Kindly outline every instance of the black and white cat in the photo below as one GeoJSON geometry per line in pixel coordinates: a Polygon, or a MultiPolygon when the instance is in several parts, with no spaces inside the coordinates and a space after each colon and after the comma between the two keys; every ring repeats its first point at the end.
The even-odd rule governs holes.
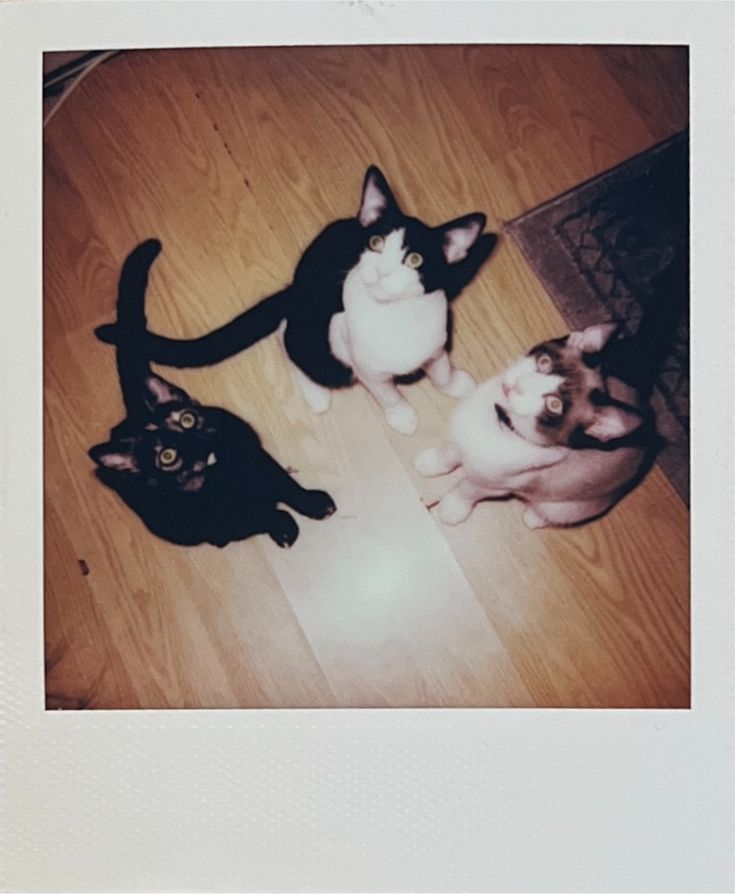
{"type": "MultiPolygon", "coordinates": [[[[208,335],[193,340],[176,340],[150,334],[145,346],[152,360],[178,367],[210,365],[225,359],[279,329],[297,381],[310,407],[319,414],[330,407],[331,390],[360,381],[383,408],[388,424],[401,433],[411,434],[417,426],[416,413],[396,387],[396,378],[424,371],[440,391],[459,398],[475,387],[470,375],[452,367],[448,351],[451,338],[450,302],[468,284],[491,253],[497,238],[494,234],[482,234],[486,216],[475,212],[434,228],[402,213],[381,171],[371,166],[365,176],[357,217],[333,222],[307,247],[296,269],[292,284],[208,335]]],[[[97,332],[102,341],[115,342],[115,326],[102,326],[97,332]]]]}
{"type": "Polygon", "coordinates": [[[429,476],[443,475],[461,467],[462,478],[440,500],[438,514],[447,525],[465,521],[479,500],[516,497],[525,503],[524,521],[529,528],[579,524],[606,513],[645,476],[662,444],[648,399],[688,294],[688,258],[677,256],[654,283],[655,300],[634,337],[615,340],[618,323],[602,323],[538,345],[500,374],[483,383],[458,405],[453,415],[449,444],[421,452],[414,462],[419,473],[429,476]]]}
{"type": "Polygon", "coordinates": [[[336,507],[327,492],[303,489],[262,447],[255,431],[245,421],[221,408],[202,405],[179,388],[152,373],[145,351],[145,294],[150,267],[162,248],[158,240],[148,240],[133,250],[124,263],[119,284],[117,365],[127,418],[112,429],[109,441],[90,448],[89,455],[98,465],[97,476],[118,494],[156,536],[178,544],[191,545],[207,542],[221,547],[257,533],[267,533],[280,547],[290,546],[298,537],[298,527],[291,514],[276,507],[283,502],[305,516],[318,519],[331,515],[336,507]]]}

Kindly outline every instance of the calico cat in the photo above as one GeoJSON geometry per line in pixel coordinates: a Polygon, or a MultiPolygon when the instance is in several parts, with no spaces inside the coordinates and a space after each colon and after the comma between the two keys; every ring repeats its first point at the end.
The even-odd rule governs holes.
{"type": "MultiPolygon", "coordinates": [[[[475,275],[490,254],[498,237],[482,233],[486,218],[482,213],[469,214],[434,228],[402,213],[381,171],[371,166],[365,176],[360,206],[356,218],[334,221],[308,246],[297,267],[291,285],[261,302],[215,331],[193,340],[174,340],[149,333],[145,348],[152,360],[179,368],[214,364],[246,348],[278,329],[293,367],[294,376],[311,408],[319,414],[330,408],[331,390],[361,382],[383,408],[388,424],[401,433],[412,434],[417,424],[416,414],[396,386],[396,378],[425,372],[440,391],[458,398],[475,387],[470,375],[452,367],[448,352],[451,336],[449,304],[475,275]]],[[[115,326],[102,326],[96,332],[103,342],[116,341],[115,326]]]]}
{"type": "Polygon", "coordinates": [[[497,376],[479,385],[454,411],[449,445],[422,451],[415,460],[416,470],[427,476],[444,475],[461,466],[462,477],[439,502],[438,516],[448,525],[465,521],[479,500],[513,497],[525,502],[524,523],[531,528],[574,525],[597,518],[608,511],[645,476],[662,444],[648,399],[688,293],[688,259],[678,256],[653,284],[656,299],[633,338],[614,340],[620,324],[610,321],[540,344],[497,376]]]}
{"type": "Polygon", "coordinates": [[[90,448],[89,455],[98,465],[97,476],[118,494],[156,536],[183,546],[206,542],[219,546],[265,532],[281,547],[291,546],[298,536],[298,527],[292,516],[275,505],[280,502],[311,518],[320,519],[332,514],[336,505],[324,491],[303,489],[262,447],[255,431],[244,421],[223,409],[202,405],[180,389],[151,372],[144,346],[146,322],[144,305],[149,269],[162,247],[157,240],[147,240],[134,249],[124,263],[119,282],[117,327],[119,338],[116,353],[119,378],[127,417],[112,430],[109,441],[90,448]]]}

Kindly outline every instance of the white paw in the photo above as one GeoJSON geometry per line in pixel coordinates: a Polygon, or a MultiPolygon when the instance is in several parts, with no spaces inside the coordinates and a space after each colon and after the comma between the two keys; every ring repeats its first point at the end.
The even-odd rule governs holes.
{"type": "Polygon", "coordinates": [[[462,370],[457,369],[453,369],[448,385],[441,389],[442,393],[455,398],[461,398],[466,396],[472,392],[476,387],[476,383],[473,377],[468,373],[462,370]]]}
{"type": "Polygon", "coordinates": [[[418,422],[417,414],[409,404],[405,401],[401,402],[385,409],[385,416],[388,423],[393,429],[404,435],[412,435],[416,430],[418,422]]]}
{"type": "Polygon", "coordinates": [[[473,505],[465,500],[457,494],[451,491],[440,500],[438,511],[439,518],[446,524],[452,525],[456,525],[466,520],[472,512],[473,505]]]}
{"type": "Polygon", "coordinates": [[[319,414],[324,414],[329,410],[331,403],[331,393],[328,389],[315,388],[310,389],[304,389],[304,396],[309,406],[314,413],[319,414]]]}
{"type": "Polygon", "coordinates": [[[529,529],[535,529],[545,527],[547,524],[546,520],[539,515],[531,508],[527,508],[523,515],[523,521],[529,529]]]}
{"type": "Polygon", "coordinates": [[[440,448],[429,448],[424,450],[415,457],[414,464],[415,469],[422,475],[427,476],[434,476],[443,474],[444,466],[440,448]]]}

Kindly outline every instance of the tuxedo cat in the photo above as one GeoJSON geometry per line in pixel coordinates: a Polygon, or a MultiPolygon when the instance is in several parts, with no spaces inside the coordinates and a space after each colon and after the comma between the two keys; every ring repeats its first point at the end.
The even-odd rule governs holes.
{"type": "MultiPolygon", "coordinates": [[[[388,423],[400,433],[411,434],[417,426],[416,414],[396,386],[396,378],[424,372],[439,390],[457,398],[469,392],[475,384],[468,374],[452,367],[448,352],[451,334],[449,303],[475,275],[492,252],[497,236],[482,233],[486,216],[475,212],[434,228],[402,213],[381,171],[371,166],[366,173],[357,217],[333,222],[307,247],[296,269],[292,284],[209,334],[193,340],[176,340],[150,334],[145,344],[151,360],[179,367],[210,365],[233,355],[278,329],[303,395],[315,413],[325,412],[330,406],[331,390],[360,381],[383,408],[388,423]]],[[[115,326],[102,326],[96,332],[103,341],[116,341],[115,326]]]]}
{"type": "Polygon", "coordinates": [[[461,466],[462,477],[439,502],[438,516],[447,524],[457,524],[467,519],[478,500],[515,497],[526,503],[524,521],[529,528],[572,525],[591,520],[607,512],[644,477],[662,444],[648,399],[688,293],[688,259],[678,256],[653,284],[657,299],[633,338],[613,340],[620,324],[604,323],[537,345],[523,358],[511,364],[503,373],[481,384],[455,408],[448,445],[422,451],[414,463],[421,475],[444,475],[461,466]]]}
{"type": "Polygon", "coordinates": [[[332,499],[323,491],[303,489],[262,447],[255,431],[243,420],[221,408],[201,405],[184,391],[152,373],[145,352],[145,317],[144,304],[149,268],[162,248],[158,240],[147,240],[126,258],[119,281],[117,366],[127,417],[112,430],[109,441],[92,447],[88,454],[98,465],[97,476],[117,493],[155,535],[177,544],[192,545],[207,542],[221,547],[257,533],[266,533],[281,547],[290,546],[298,537],[298,527],[292,516],[276,506],[283,502],[305,516],[321,519],[336,511],[332,499]]]}

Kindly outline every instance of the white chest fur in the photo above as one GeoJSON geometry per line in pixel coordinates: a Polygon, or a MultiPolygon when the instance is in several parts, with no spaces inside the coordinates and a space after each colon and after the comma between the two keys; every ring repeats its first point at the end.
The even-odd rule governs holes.
{"type": "Polygon", "coordinates": [[[495,378],[479,385],[473,393],[461,401],[454,413],[451,426],[451,440],[460,453],[465,474],[471,479],[484,482],[500,488],[516,489],[523,486],[530,473],[561,461],[569,450],[563,447],[555,448],[541,447],[519,438],[499,422],[494,404],[500,400],[500,378],[495,378]]]}
{"type": "Polygon", "coordinates": [[[399,375],[409,373],[419,368],[440,351],[445,344],[448,306],[445,293],[441,291],[419,295],[411,295],[385,302],[376,300],[362,278],[357,268],[346,276],[343,292],[345,341],[337,344],[330,329],[330,345],[335,355],[349,363],[352,367],[376,375],[399,375]],[[346,351],[348,358],[341,357],[346,351]]]}

